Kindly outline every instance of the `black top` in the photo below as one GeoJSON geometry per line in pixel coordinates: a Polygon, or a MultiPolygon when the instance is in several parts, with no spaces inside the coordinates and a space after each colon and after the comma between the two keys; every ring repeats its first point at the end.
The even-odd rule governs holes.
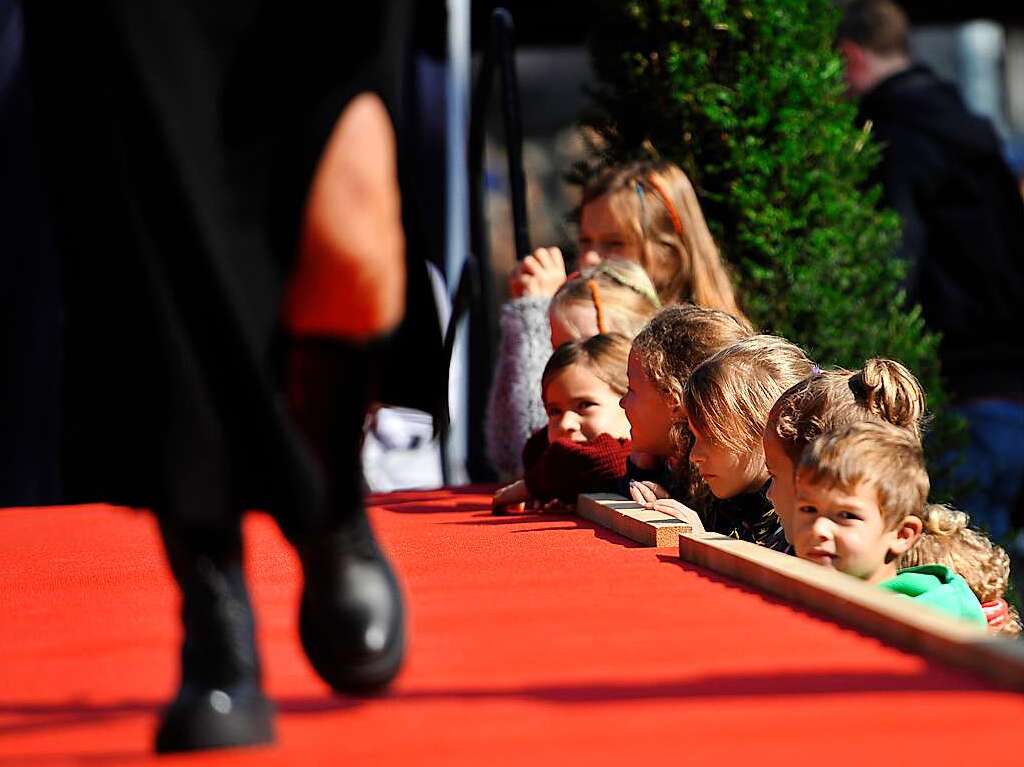
{"type": "Polygon", "coordinates": [[[725,499],[713,499],[701,514],[706,530],[765,546],[778,551],[787,551],[788,546],[781,524],[767,496],[768,482],[758,490],[725,499]]]}
{"type": "Polygon", "coordinates": [[[921,303],[927,325],[943,334],[940,353],[943,370],[955,397],[1024,396],[1024,345],[1019,330],[1024,302],[1024,201],[1002,154],[1000,142],[988,121],[967,111],[956,91],[923,66],[915,66],[886,79],[861,99],[859,120],[872,122],[872,131],[883,147],[883,158],[873,180],[882,183],[885,200],[902,216],[904,237],[900,252],[909,262],[908,297],[921,303]]]}

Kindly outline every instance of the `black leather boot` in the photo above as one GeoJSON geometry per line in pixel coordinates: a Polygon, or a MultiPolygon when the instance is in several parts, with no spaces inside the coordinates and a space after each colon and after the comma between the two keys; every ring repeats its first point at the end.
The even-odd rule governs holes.
{"type": "Polygon", "coordinates": [[[170,565],[182,592],[182,616],[184,631],[181,686],[175,699],[164,712],[156,736],[156,752],[171,752],[264,744],[274,741],[273,708],[262,692],[260,666],[254,642],[254,620],[242,572],[241,535],[238,526],[227,532],[193,531],[186,533],[161,518],[161,529],[170,565]]]}
{"type": "Polygon", "coordinates": [[[374,348],[337,341],[311,339],[296,341],[291,349],[288,370],[288,395],[292,413],[323,471],[325,485],[323,518],[294,541],[303,566],[304,584],[300,610],[300,636],[307,655],[316,672],[337,692],[368,693],[382,688],[398,673],[404,654],[405,641],[403,604],[396,577],[374,537],[363,504],[360,455],[365,417],[371,396],[374,348]]]}

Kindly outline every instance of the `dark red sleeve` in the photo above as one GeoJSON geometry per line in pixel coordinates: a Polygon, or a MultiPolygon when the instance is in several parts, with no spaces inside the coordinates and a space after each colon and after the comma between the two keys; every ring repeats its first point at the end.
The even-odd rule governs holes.
{"type": "Polygon", "coordinates": [[[541,459],[549,446],[546,427],[538,430],[529,437],[522,451],[522,463],[526,471],[541,459]]]}
{"type": "Polygon", "coordinates": [[[618,479],[624,475],[631,444],[628,439],[617,439],[603,433],[593,440],[579,443],[563,439],[550,444],[537,459],[528,465],[524,449],[525,479],[526,485],[532,497],[544,501],[556,499],[573,504],[579,494],[585,492],[610,492],[616,490],[618,479]]]}

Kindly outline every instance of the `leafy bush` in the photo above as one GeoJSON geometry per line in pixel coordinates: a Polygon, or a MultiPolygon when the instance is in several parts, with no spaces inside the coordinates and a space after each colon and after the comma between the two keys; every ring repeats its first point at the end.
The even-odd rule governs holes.
{"type": "Polygon", "coordinates": [[[832,0],[602,0],[589,44],[598,82],[593,95],[593,111],[583,122],[596,132],[591,167],[656,154],[679,164],[692,179],[713,232],[735,274],[744,310],[762,330],[794,340],[821,364],[859,368],[869,356],[886,356],[903,362],[922,379],[935,418],[930,451],[948,450],[957,427],[942,411],[946,400],[939,377],[937,336],[926,331],[919,308],[906,308],[901,287],[905,264],[891,256],[900,235],[896,213],[878,209],[879,188],[865,189],[865,181],[880,155],[869,134],[855,126],[855,105],[845,99],[841,62],[832,44],[839,15],[832,0]]]}

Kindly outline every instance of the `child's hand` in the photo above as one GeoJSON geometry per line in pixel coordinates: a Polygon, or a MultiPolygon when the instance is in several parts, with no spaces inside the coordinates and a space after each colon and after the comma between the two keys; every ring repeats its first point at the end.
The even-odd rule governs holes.
{"type": "Polygon", "coordinates": [[[529,494],[524,480],[519,480],[498,490],[495,494],[492,501],[492,514],[507,514],[514,510],[514,507],[524,503],[529,500],[529,494]]]}
{"type": "Polygon", "coordinates": [[[509,290],[512,297],[517,298],[524,296],[553,296],[567,279],[564,260],[559,248],[537,248],[532,255],[528,256],[516,266],[509,278],[509,290]]]}
{"type": "Polygon", "coordinates": [[[554,499],[544,504],[541,510],[546,513],[566,514],[574,512],[574,506],[559,499],[554,499]]]}
{"type": "Polygon", "coordinates": [[[664,498],[645,504],[645,508],[657,511],[678,519],[688,524],[692,527],[692,533],[704,533],[705,529],[702,521],[697,513],[674,499],[668,498],[664,498]]]}
{"type": "Polygon", "coordinates": [[[635,480],[630,482],[630,495],[635,502],[644,504],[651,503],[660,499],[666,499],[670,498],[670,494],[660,485],[652,481],[637,481],[635,480]]]}

